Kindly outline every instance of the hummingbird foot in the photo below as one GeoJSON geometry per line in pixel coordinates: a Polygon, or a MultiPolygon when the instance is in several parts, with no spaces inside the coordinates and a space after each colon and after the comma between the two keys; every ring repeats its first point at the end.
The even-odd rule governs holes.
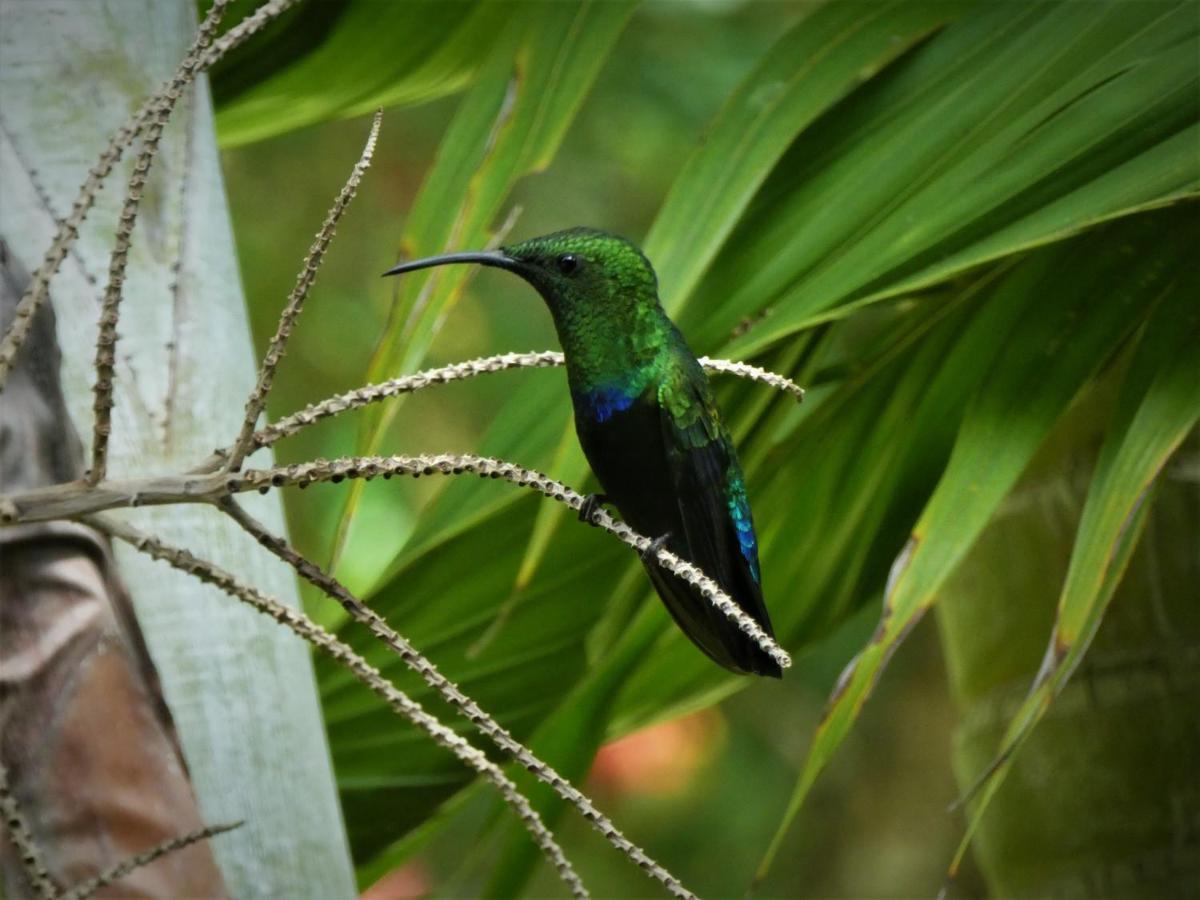
{"type": "Polygon", "coordinates": [[[654,562],[659,551],[665,548],[672,535],[668,532],[652,540],[645,550],[639,552],[641,557],[645,562],[654,562]]]}
{"type": "Polygon", "coordinates": [[[601,493],[593,493],[586,496],[579,511],[579,517],[580,521],[594,525],[594,517],[604,504],[610,502],[608,495],[601,493]]]}

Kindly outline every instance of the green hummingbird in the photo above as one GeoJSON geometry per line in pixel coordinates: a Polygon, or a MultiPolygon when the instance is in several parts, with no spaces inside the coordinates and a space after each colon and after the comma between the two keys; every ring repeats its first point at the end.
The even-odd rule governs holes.
{"type": "MultiPolygon", "coordinates": [[[[730,434],[722,422],[707,375],[660,303],[655,269],[631,241],[597,229],[573,228],[486,252],[451,253],[402,263],[383,274],[394,275],[439,265],[469,263],[499,268],[517,274],[537,290],[549,308],[564,353],[578,439],[604,493],[590,496],[580,517],[590,519],[598,503],[613,503],[628,525],[701,569],[769,634],[773,634],[762,593],[757,541],[744,479],[730,434]]],[[[642,557],[650,579],[678,627],[711,659],[732,671],[781,677],[779,664],[685,581],[660,568],[649,552],[642,557]]]]}

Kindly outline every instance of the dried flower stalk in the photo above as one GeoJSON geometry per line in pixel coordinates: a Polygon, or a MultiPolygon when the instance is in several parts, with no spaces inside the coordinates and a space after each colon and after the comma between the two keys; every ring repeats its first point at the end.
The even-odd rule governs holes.
{"type": "MultiPolygon", "coordinates": [[[[88,484],[70,484],[0,499],[0,521],[29,521],[82,516],[102,509],[147,503],[216,502],[275,553],[336,599],[490,738],[580,811],[606,838],[679,898],[693,895],[629,841],[583,795],[519,743],[385,623],[341,585],[241,511],[231,498],[232,492],[352,477],[473,473],[531,487],[578,510],[584,498],[563,485],[530,470],[496,460],[465,456],[366,458],[250,472],[230,479],[249,453],[318,420],[361,405],[427,386],[509,368],[563,365],[561,353],[507,354],[413,375],[332,398],[256,432],[254,426],[265,405],[279,361],[336,226],[371,159],[380,125],[378,112],[365,149],[304,262],[247,406],[242,428],[232,448],[205,463],[214,467],[225,461],[226,472],[129,480],[121,483],[105,482],[117,321],[130,240],[146,178],[167,119],[183,88],[201,71],[296,1],[272,0],[206,50],[227,0],[217,0],[175,76],[116,134],[85,181],[70,215],[65,219],[20,305],[13,325],[0,344],[0,389],[52,278],[73,243],[101,185],[129,144],[141,133],[144,137],[122,210],[105,293],[96,358],[95,442],[88,484]]],[[[581,883],[543,823],[511,781],[480,752],[384,680],[365,660],[303,617],[184,550],[171,548],[118,522],[95,523],[150,554],[240,597],[329,652],[382,698],[499,787],[576,896],[586,896],[581,883]]],[[[658,550],[656,562],[688,581],[784,667],[791,665],[789,657],[702,572],[665,550],[658,550]]],[[[219,826],[174,839],[120,863],[97,878],[73,888],[66,896],[82,897],[163,854],[231,827],[219,826]]],[[[742,363],[701,359],[706,368],[758,380],[803,398],[803,391],[788,379],[742,363]]],[[[646,552],[651,542],[599,510],[591,521],[636,549],[646,552]]],[[[4,789],[6,820],[11,799],[4,789]]]]}
{"type": "MultiPolygon", "coordinates": [[[[401,394],[415,392],[432,385],[449,383],[489,373],[519,368],[544,368],[564,366],[564,355],[557,351],[534,351],[522,353],[508,353],[475,359],[392,379],[346,392],[311,405],[255,432],[252,438],[252,447],[256,449],[272,445],[280,439],[294,435],[303,428],[329,417],[401,394]]],[[[799,400],[803,399],[804,389],[784,376],[746,363],[703,357],[700,364],[711,373],[731,374],[768,385],[791,394],[799,400]]]]}
{"type": "MultiPolygon", "coordinates": [[[[71,518],[115,508],[193,502],[218,502],[227,495],[255,490],[265,493],[275,487],[294,485],[302,488],[317,482],[339,483],[345,479],[442,474],[451,475],[470,473],[483,477],[503,479],[522,487],[528,487],[579,511],[586,498],[565,485],[535,471],[497,459],[472,455],[439,454],[435,455],[342,458],[247,471],[241,474],[213,473],[150,477],[90,486],[72,483],[0,497],[0,524],[71,518]]],[[[695,587],[714,606],[783,668],[791,667],[791,657],[698,568],[663,548],[658,548],[654,558],[659,565],[695,587]]],[[[590,521],[641,553],[646,553],[654,543],[600,509],[590,521]]]]}
{"type": "MultiPolygon", "coordinates": [[[[229,477],[224,486],[231,493],[292,485],[303,487],[316,482],[339,482],[348,478],[370,479],[377,476],[408,475],[415,477],[434,474],[453,475],[469,473],[482,477],[503,479],[519,486],[531,488],[577,511],[582,508],[586,498],[565,485],[533,470],[500,460],[472,455],[440,454],[431,455],[379,457],[356,457],[319,461],[261,470],[248,470],[241,476],[229,477]]],[[[712,580],[697,567],[663,548],[657,548],[654,558],[659,565],[695,587],[701,595],[755,642],[783,668],[791,667],[791,659],[785,651],[712,580]]],[[[613,535],[641,554],[652,549],[653,540],[638,533],[599,508],[592,516],[591,523],[613,535]]]]}
{"type": "Polygon", "coordinates": [[[342,216],[355,196],[359,184],[372,160],[382,120],[382,109],[375,112],[369,135],[359,159],[328,213],[306,257],[279,321],[277,329],[261,364],[256,384],[247,401],[243,424],[228,457],[227,468],[234,471],[239,469],[247,453],[251,451],[255,425],[261,413],[272,385],[275,372],[285,351],[286,343],[289,338],[342,216]]]}
{"type": "Polygon", "coordinates": [[[214,65],[230,51],[261,30],[264,26],[291,7],[300,0],[270,0],[259,7],[256,11],[214,42],[201,58],[199,66],[202,70],[206,70],[214,65]]]}
{"type": "Polygon", "coordinates": [[[124,859],[92,878],[78,884],[59,896],[59,900],[83,900],[138,868],[144,867],[173,852],[214,836],[231,831],[241,826],[243,822],[236,822],[205,827],[167,840],[146,851],[124,859]]]}
{"type": "Polygon", "coordinates": [[[309,406],[302,410],[265,427],[254,434],[253,441],[256,447],[269,446],[282,438],[290,436],[307,426],[329,417],[398,395],[415,392],[432,385],[468,379],[483,374],[515,368],[542,368],[562,365],[563,355],[555,350],[541,352],[509,353],[471,360],[392,379],[340,394],[309,406]]]}
{"type": "Polygon", "coordinates": [[[58,895],[58,891],[50,877],[37,844],[15,798],[11,792],[8,780],[7,769],[0,761],[0,810],[9,839],[18,853],[28,882],[41,900],[51,900],[58,895]]]}
{"type": "Polygon", "coordinates": [[[231,0],[214,0],[212,7],[200,26],[194,43],[177,70],[168,87],[153,109],[144,130],[141,149],[135,161],[118,222],[114,246],[110,258],[108,279],[102,302],[95,361],[96,377],[93,406],[94,422],[92,465],[86,477],[90,484],[96,484],[105,477],[113,400],[113,380],[115,376],[115,349],[120,304],[132,235],[149,171],[158,150],[162,132],[183,90],[195,77],[199,56],[210,43],[224,12],[231,0]]]}
{"type": "Polygon", "coordinates": [[[743,362],[705,357],[700,357],[699,362],[709,373],[730,374],[764,384],[793,395],[798,403],[804,400],[805,390],[792,380],[780,374],[743,362]]]}
{"type": "Polygon", "coordinates": [[[624,836],[611,820],[565,778],[534,754],[439,671],[435,665],[337,580],[297,552],[283,539],[273,534],[232,500],[227,499],[220,506],[264,547],[289,564],[304,578],[341,604],[353,619],[363,625],[424,680],[436,692],[501,749],[512,754],[518,763],[577,809],[612,846],[636,864],[677,898],[695,897],[670,873],[624,836]]]}
{"type": "MultiPolygon", "coordinates": [[[[363,684],[383,699],[391,708],[427,733],[435,741],[494,784],[522,821],[575,897],[588,897],[587,890],[540,817],[512,781],[478,749],[426,711],[421,705],[393,686],[377,670],[345,644],[304,615],[240,581],[233,575],[181,548],[172,547],[111,517],[94,517],[89,523],[151,556],[217,587],[280,623],[342,664],[363,684]]],[[[229,504],[231,516],[239,507],[229,504]]]]}

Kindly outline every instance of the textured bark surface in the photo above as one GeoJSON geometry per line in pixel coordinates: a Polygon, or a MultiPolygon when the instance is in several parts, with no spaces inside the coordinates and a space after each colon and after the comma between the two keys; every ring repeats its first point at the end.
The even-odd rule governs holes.
{"type": "MultiPolygon", "coordinates": [[[[118,861],[203,825],[173,723],[124,586],[118,580],[108,541],[85,527],[61,521],[0,530],[0,758],[52,879],[63,889],[95,876],[118,861]]],[[[56,342],[52,307],[46,305],[35,318],[26,349],[11,374],[0,408],[0,489],[8,491],[77,479],[83,470],[80,444],[68,420],[58,380],[60,355],[56,342]]],[[[135,871],[100,892],[103,897],[228,896],[210,847],[201,842],[135,871]]],[[[0,327],[6,326],[28,279],[0,239],[0,327]]],[[[11,844],[0,839],[0,862],[8,895],[21,896],[30,888],[11,844]]]]}
{"type": "MultiPolygon", "coordinates": [[[[1194,897],[1200,884],[1200,634],[1200,558],[1194,540],[1200,532],[1200,443],[1193,437],[1164,472],[1144,534],[1097,635],[1080,666],[1015,759],[1011,772],[985,813],[973,850],[995,897],[1194,897]]],[[[942,594],[937,613],[952,687],[963,713],[953,746],[957,780],[964,790],[991,761],[1006,728],[1042,663],[1100,435],[1078,425],[1089,418],[1085,408],[1049,444],[942,594]]]]}
{"type": "MultiPolygon", "coordinates": [[[[94,876],[124,858],[203,826],[172,723],[130,613],[128,598],[115,580],[108,551],[92,536],[50,524],[3,534],[0,550],[0,756],[54,881],[64,888],[94,876]]],[[[228,896],[208,844],[202,842],[172,853],[101,890],[99,896],[169,898],[182,896],[221,897],[228,896]]],[[[25,888],[17,862],[6,852],[2,855],[6,886],[12,896],[22,896],[25,888]]]]}
{"type": "MultiPolygon", "coordinates": [[[[117,557],[176,724],[205,823],[245,820],[245,827],[212,843],[232,895],[349,897],[355,890],[307,648],[292,636],[211,588],[120,547],[117,557]]],[[[202,78],[176,109],[150,177],[134,236],[117,345],[116,394],[109,468],[112,477],[184,470],[235,436],[254,375],[254,363],[213,134],[207,83],[202,78]]],[[[26,270],[34,268],[84,176],[110,135],[177,65],[195,29],[194,5],[184,0],[0,0],[0,227],[26,270]]],[[[66,409],[85,441],[90,440],[92,365],[100,296],[131,154],[125,154],[53,285],[66,409]]],[[[135,524],[215,561],[272,594],[296,604],[295,579],[211,509],[191,507],[138,511],[135,524]]],[[[280,499],[266,496],[252,506],[256,516],[282,531],[280,499]]]]}

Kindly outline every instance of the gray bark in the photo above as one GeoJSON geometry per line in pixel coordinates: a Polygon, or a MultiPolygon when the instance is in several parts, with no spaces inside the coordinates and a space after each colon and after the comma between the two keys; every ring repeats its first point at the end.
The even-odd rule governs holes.
{"type": "MultiPolygon", "coordinates": [[[[116,572],[108,539],[77,523],[51,521],[0,529],[0,756],[14,800],[23,808],[26,827],[54,890],[68,890],[151,846],[200,829],[203,825],[178,737],[125,589],[116,572]]],[[[55,484],[79,478],[83,470],[81,447],[69,420],[57,377],[61,364],[52,307],[46,304],[34,316],[24,352],[15,359],[0,407],[0,490],[55,484]]],[[[172,853],[119,879],[110,889],[125,896],[228,898],[209,843],[201,842],[172,853]]],[[[47,886],[27,868],[6,822],[0,825],[0,866],[7,897],[41,896],[47,886]]],[[[29,280],[0,239],[0,329],[7,328],[29,280]]]]}
{"type": "MultiPolygon", "coordinates": [[[[1010,773],[984,815],[973,850],[992,893],[998,897],[1194,898],[1200,879],[1197,803],[1200,793],[1200,720],[1196,717],[1200,683],[1200,607],[1195,601],[1200,565],[1194,541],[1200,522],[1200,491],[1196,479],[1199,446],[1193,438],[1166,467],[1154,497],[1146,529],[1084,660],[1015,758],[1010,773]]],[[[963,712],[954,741],[955,769],[963,790],[992,762],[1006,729],[1043,661],[1105,417],[1094,399],[1078,407],[1046,447],[940,596],[938,618],[952,690],[963,712]]]]}
{"type": "MultiPolygon", "coordinates": [[[[354,894],[353,877],[307,648],[275,625],[210,588],[121,547],[119,562],[176,722],[206,822],[245,819],[245,828],[213,844],[234,897],[340,897],[354,894]]],[[[203,78],[180,102],[155,163],[134,236],[119,334],[116,394],[109,468],[113,477],[182,471],[236,435],[244,399],[253,385],[254,360],[218,162],[207,85],[203,78]]],[[[185,0],[0,0],[0,228],[25,268],[34,269],[51,237],[54,220],[65,214],[83,177],[111,133],[175,68],[194,32],[194,6],[185,0]]],[[[53,286],[68,413],[86,444],[90,444],[94,341],[113,228],[128,171],[128,159],[114,174],[53,286]]],[[[292,573],[273,563],[233,525],[202,505],[138,511],[136,524],[216,562],[288,602],[298,602],[292,573]]],[[[282,509],[276,495],[254,504],[254,515],[282,531],[282,509]]]]}

